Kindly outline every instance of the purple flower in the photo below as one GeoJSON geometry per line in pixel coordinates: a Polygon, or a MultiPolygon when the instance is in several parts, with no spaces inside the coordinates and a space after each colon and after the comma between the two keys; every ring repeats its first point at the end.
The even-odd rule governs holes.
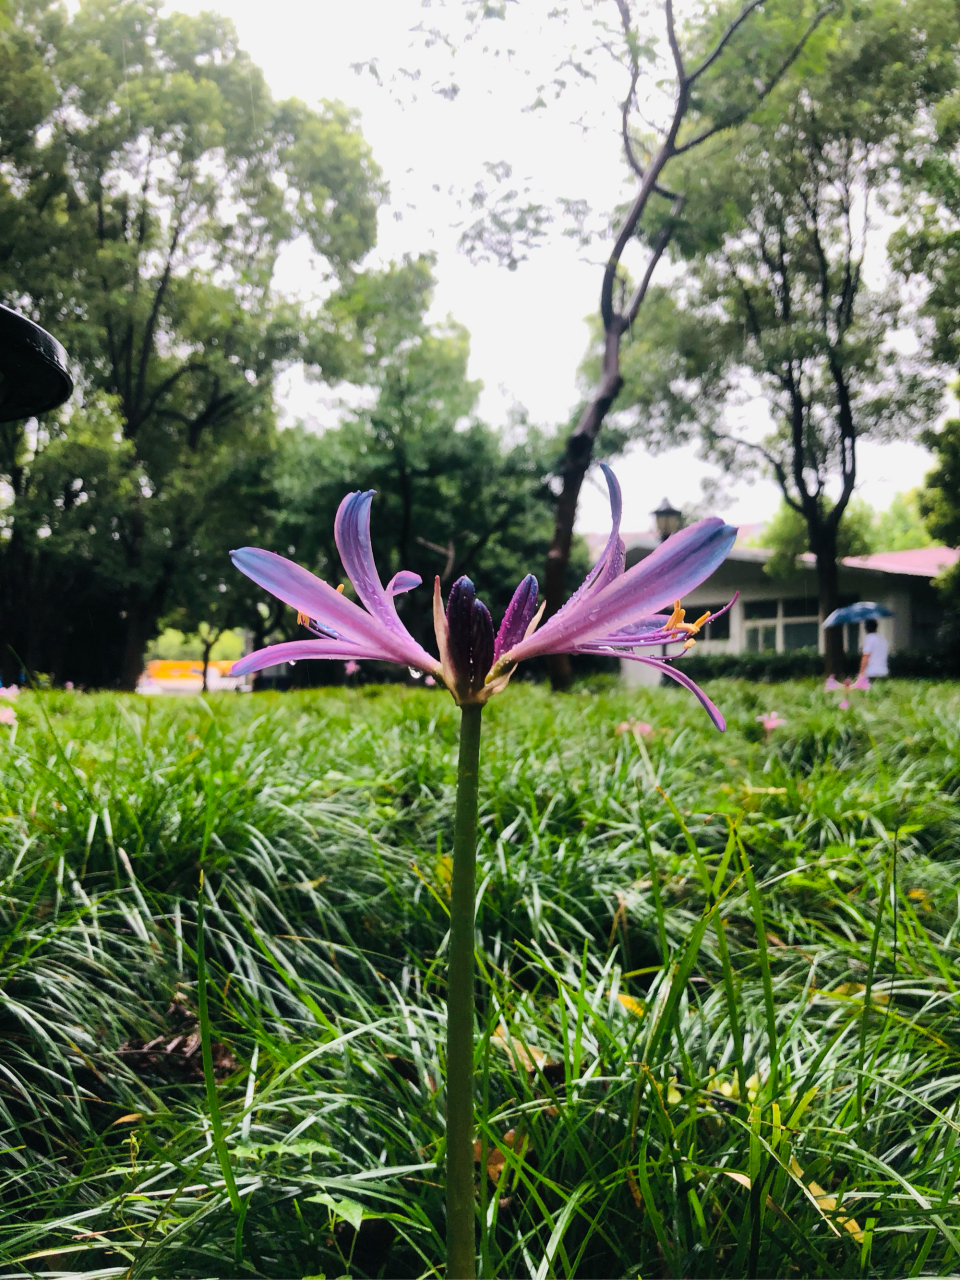
{"type": "Polygon", "coordinates": [[[537,580],[530,574],[518,585],[496,634],[487,608],[477,599],[473,583],[463,576],[453,585],[444,609],[438,577],[434,589],[434,621],[440,658],[439,663],[414,640],[398,617],[393,597],[420,584],[419,576],[400,571],[384,589],[374,564],[369,528],[372,491],[349,494],[341,503],[334,527],[339,554],[363,608],[291,561],[262,549],[246,548],[231,553],[235,566],[295,610],[314,638],[275,645],[251,654],[234,664],[231,674],[245,674],[282,662],[306,658],[379,659],[405,665],[443,679],[458,704],[483,701],[505,688],[519,661],[537,656],[564,653],[612,655],[650,664],[695,693],[719,729],[726,727],[722,715],[701,690],[662,655],[664,646],[680,643],[686,651],[702,626],[718,613],[687,624],[678,600],[714,572],[732,547],[737,531],[716,518],[704,520],[671,536],[643,561],[624,573],[625,548],[618,532],[622,506],[619,486],[610,468],[601,463],[610,494],[613,528],[603,553],[573,597],[538,630],[544,604],[537,605],[537,580]]]}

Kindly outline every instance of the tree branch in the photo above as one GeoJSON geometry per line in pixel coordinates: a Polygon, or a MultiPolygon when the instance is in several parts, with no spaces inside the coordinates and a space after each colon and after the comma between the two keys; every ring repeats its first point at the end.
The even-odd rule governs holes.
{"type": "Polygon", "coordinates": [[[643,278],[635,290],[627,306],[624,316],[627,326],[632,325],[646,294],[655,269],[667,247],[672,236],[676,221],[685,205],[685,197],[679,195],[675,198],[671,211],[670,221],[664,223],[659,232],[651,253],[643,278]]]}
{"type": "Polygon", "coordinates": [[[754,10],[762,4],[764,0],[750,0],[750,2],[730,24],[721,36],[711,52],[688,77],[688,84],[693,85],[699,77],[707,71],[720,56],[732,37],[754,10]]]}
{"type": "Polygon", "coordinates": [[[825,17],[836,7],[833,2],[822,8],[814,17],[801,38],[781,64],[770,81],[758,94],[755,102],[750,106],[704,130],[675,149],[674,155],[681,155],[693,149],[717,134],[743,122],[770,94],[799,56],[808,41],[825,17]]]}

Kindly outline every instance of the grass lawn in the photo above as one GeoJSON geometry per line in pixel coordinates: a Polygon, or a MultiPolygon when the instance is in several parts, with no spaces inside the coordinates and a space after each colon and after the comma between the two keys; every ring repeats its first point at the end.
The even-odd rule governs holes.
{"type": "MultiPolygon", "coordinates": [[[[565,697],[518,683],[485,712],[479,862],[477,1091],[489,1117],[478,1138],[478,1242],[485,1276],[776,1277],[955,1275],[960,1271],[960,895],[960,686],[902,682],[853,696],[849,711],[812,681],[770,687],[718,680],[708,688],[730,723],[722,736],[682,690],[625,690],[600,680],[565,697]],[[649,736],[616,731],[627,716],[651,723],[649,736]],[[768,736],[756,717],[772,710],[786,722],[768,736]]],[[[0,1276],[195,1277],[442,1276],[444,947],[458,713],[443,691],[374,688],[181,700],[59,693],[20,696],[16,730],[0,726],[0,1276]],[[201,867],[211,1054],[221,1116],[208,1107],[198,1021],[198,880],[201,867]]]]}

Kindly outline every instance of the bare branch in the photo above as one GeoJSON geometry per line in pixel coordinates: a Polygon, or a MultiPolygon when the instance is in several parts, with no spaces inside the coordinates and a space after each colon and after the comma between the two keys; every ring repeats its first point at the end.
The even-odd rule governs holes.
{"type": "Polygon", "coordinates": [[[668,40],[674,62],[678,80],[680,86],[685,88],[688,84],[681,53],[676,33],[672,0],[665,0],[665,12],[668,40]]]}
{"type": "Polygon", "coordinates": [[[651,253],[643,278],[637,287],[627,306],[624,316],[627,325],[632,325],[646,294],[655,269],[668,245],[674,230],[676,220],[682,211],[685,203],[685,197],[677,195],[672,206],[670,220],[664,223],[659,232],[651,253]]]}

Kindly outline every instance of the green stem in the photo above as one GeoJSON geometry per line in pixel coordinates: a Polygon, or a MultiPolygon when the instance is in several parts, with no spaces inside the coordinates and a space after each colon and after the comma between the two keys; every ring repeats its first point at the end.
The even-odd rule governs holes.
{"type": "Polygon", "coordinates": [[[212,1055],[212,1035],[208,1004],[205,956],[205,937],[203,874],[201,870],[197,910],[197,998],[201,1040],[202,1064],[212,1131],[213,1143],[224,1178],[225,1185],[233,1211],[239,1215],[244,1214],[244,1206],[239,1195],[227,1148],[219,1102],[212,1055]]]}
{"type": "Polygon", "coordinates": [[[482,705],[469,703],[461,708],[461,719],[451,893],[448,987],[446,1168],[447,1180],[447,1280],[475,1280],[475,1202],[473,1145],[474,1113],[474,956],[476,842],[482,705]]]}

